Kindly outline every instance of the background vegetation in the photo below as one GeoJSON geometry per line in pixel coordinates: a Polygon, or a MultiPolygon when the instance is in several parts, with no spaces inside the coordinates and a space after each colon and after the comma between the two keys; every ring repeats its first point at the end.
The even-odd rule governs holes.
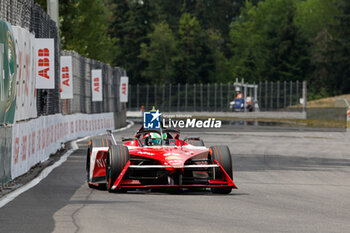
{"type": "MultiPolygon", "coordinates": [[[[350,92],[350,1],[344,0],[190,0],[60,0],[60,26],[62,42],[65,49],[73,49],[86,56],[126,68],[131,83],[183,83],[232,82],[237,78],[244,78],[247,82],[297,80],[308,80],[312,98],[317,98],[350,92]]],[[[37,0],[38,3],[45,7],[45,0],[37,0]]]]}

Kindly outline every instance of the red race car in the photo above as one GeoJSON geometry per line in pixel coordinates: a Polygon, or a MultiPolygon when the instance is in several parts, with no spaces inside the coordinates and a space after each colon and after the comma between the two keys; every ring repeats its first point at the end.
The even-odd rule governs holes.
{"type": "Polygon", "coordinates": [[[230,152],[228,146],[213,146],[206,148],[203,142],[200,138],[188,138],[180,139],[180,133],[178,130],[162,128],[158,129],[146,129],[141,127],[133,138],[123,138],[121,144],[117,143],[111,131],[108,136],[90,140],[87,155],[87,161],[86,165],[88,186],[92,188],[101,185],[106,185],[108,191],[124,192],[129,190],[144,189],[180,190],[187,189],[197,189],[210,188],[213,193],[229,194],[233,188],[237,188],[233,181],[233,170],[230,152]]]}

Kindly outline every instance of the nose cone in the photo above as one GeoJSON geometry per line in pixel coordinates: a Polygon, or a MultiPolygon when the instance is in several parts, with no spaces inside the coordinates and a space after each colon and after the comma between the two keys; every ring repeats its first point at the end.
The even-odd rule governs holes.
{"type": "Polygon", "coordinates": [[[172,166],[174,168],[183,168],[185,160],[179,156],[175,155],[170,155],[166,157],[165,160],[169,166],[172,166]]]}

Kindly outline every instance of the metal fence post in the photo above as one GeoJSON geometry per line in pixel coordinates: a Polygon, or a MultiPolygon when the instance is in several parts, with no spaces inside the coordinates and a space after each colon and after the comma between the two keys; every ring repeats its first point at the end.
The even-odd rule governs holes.
{"type": "Polygon", "coordinates": [[[146,87],[146,100],[145,109],[148,110],[149,110],[149,84],[147,84],[146,87]]]}
{"type": "Polygon", "coordinates": [[[180,109],[180,83],[178,83],[177,88],[178,95],[177,96],[177,110],[179,113],[180,109]]]}
{"type": "Polygon", "coordinates": [[[267,97],[267,94],[268,84],[266,80],[265,83],[265,107],[264,105],[265,109],[266,111],[268,107],[267,97]]]}
{"type": "Polygon", "coordinates": [[[171,112],[171,104],[172,90],[172,84],[169,84],[169,112],[171,112]]]}
{"type": "Polygon", "coordinates": [[[210,112],[210,83],[208,83],[207,86],[207,111],[210,112]]]}
{"type": "Polygon", "coordinates": [[[296,104],[298,107],[299,103],[299,80],[297,80],[296,83],[296,104]]]}
{"type": "Polygon", "coordinates": [[[244,86],[244,112],[248,111],[247,110],[246,104],[247,98],[247,84],[243,84],[244,86]]]}
{"type": "Polygon", "coordinates": [[[273,95],[274,97],[273,92],[273,83],[271,80],[271,86],[270,101],[270,109],[273,110],[273,95]]]}
{"type": "Polygon", "coordinates": [[[230,92],[231,92],[230,87],[231,86],[229,82],[227,85],[227,101],[226,110],[228,110],[230,105],[230,95],[231,97],[230,92]]]}
{"type": "Polygon", "coordinates": [[[188,105],[188,83],[186,83],[185,86],[185,111],[188,111],[187,107],[188,105]]]}
{"type": "MultiPolygon", "coordinates": [[[[132,106],[131,95],[132,91],[131,90],[132,86],[133,85],[129,84],[128,89],[128,109],[130,112],[132,108],[131,104],[132,106]]],[[[116,101],[114,98],[113,101],[116,101]]],[[[115,109],[114,109],[115,111],[117,110],[115,109]]]]}
{"type": "Polygon", "coordinates": [[[280,98],[280,81],[277,81],[277,93],[276,91],[277,95],[276,97],[277,99],[276,103],[277,101],[277,109],[281,108],[280,107],[280,102],[279,104],[280,98]]]}
{"type": "Polygon", "coordinates": [[[215,83],[214,86],[214,110],[216,113],[217,109],[217,83],[215,83]]]}
{"type": "Polygon", "coordinates": [[[261,94],[262,90],[262,84],[263,83],[259,82],[259,97],[258,101],[260,109],[262,110],[263,109],[262,102],[263,104],[262,99],[262,92],[261,94]]]}
{"type": "Polygon", "coordinates": [[[220,83],[220,103],[221,113],[223,110],[223,85],[224,84],[220,83]]]}
{"type": "Polygon", "coordinates": [[[193,110],[196,111],[196,84],[194,84],[193,87],[194,88],[193,91],[193,110]]]}
{"type": "Polygon", "coordinates": [[[137,91],[136,89],[137,95],[136,94],[137,98],[136,101],[137,105],[136,107],[138,111],[140,107],[139,102],[139,84],[137,84],[137,91]]]}
{"type": "Polygon", "coordinates": [[[307,104],[307,82],[305,81],[303,81],[303,91],[302,89],[303,95],[303,112],[306,112],[307,104]]]}
{"type": "Polygon", "coordinates": [[[154,88],[154,104],[158,110],[159,107],[157,105],[157,86],[155,83],[154,88]]]}
{"type": "Polygon", "coordinates": [[[286,81],[284,81],[284,110],[286,107],[286,97],[287,93],[285,92],[287,92],[286,87],[286,81]]]}
{"type": "Polygon", "coordinates": [[[290,104],[288,105],[292,106],[292,89],[293,83],[294,82],[290,81],[290,99],[289,97],[290,101],[290,104]]]}
{"type": "Polygon", "coordinates": [[[165,102],[165,84],[163,84],[162,93],[162,108],[164,112],[165,102]]]}
{"type": "MultiPolygon", "coordinates": [[[[258,85],[255,85],[254,83],[254,106],[255,108],[255,103],[257,103],[257,95],[258,89],[257,91],[258,85]]],[[[259,111],[259,108],[256,110],[259,111]]]]}
{"type": "Polygon", "coordinates": [[[201,82],[200,87],[200,95],[201,109],[201,113],[203,110],[203,85],[201,82]]]}

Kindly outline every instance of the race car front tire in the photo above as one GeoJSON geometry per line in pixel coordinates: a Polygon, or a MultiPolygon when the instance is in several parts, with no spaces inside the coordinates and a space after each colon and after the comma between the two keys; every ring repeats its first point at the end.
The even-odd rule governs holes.
{"type": "Polygon", "coordinates": [[[88,146],[86,158],[86,165],[87,179],[88,185],[90,188],[94,188],[97,187],[89,183],[90,171],[90,166],[91,154],[94,147],[107,147],[111,145],[112,144],[110,139],[106,136],[103,136],[105,137],[91,139],[88,146]]]}
{"type": "MultiPolygon", "coordinates": [[[[110,146],[106,161],[106,176],[107,190],[110,192],[115,191],[111,189],[113,185],[125,166],[129,160],[129,152],[127,147],[122,145],[114,145],[110,146]]],[[[117,191],[119,190],[114,190],[117,191]]]]}
{"type": "MultiPolygon", "coordinates": [[[[210,154],[210,156],[212,161],[216,160],[222,167],[232,180],[233,176],[233,169],[231,155],[229,148],[226,146],[213,146],[209,148],[210,154]]],[[[232,187],[217,187],[213,188],[211,188],[212,193],[226,194],[230,193],[232,191],[232,187]]],[[[224,173],[222,172],[220,168],[216,168],[215,171],[215,178],[217,179],[221,179],[224,177],[224,173]]]]}

